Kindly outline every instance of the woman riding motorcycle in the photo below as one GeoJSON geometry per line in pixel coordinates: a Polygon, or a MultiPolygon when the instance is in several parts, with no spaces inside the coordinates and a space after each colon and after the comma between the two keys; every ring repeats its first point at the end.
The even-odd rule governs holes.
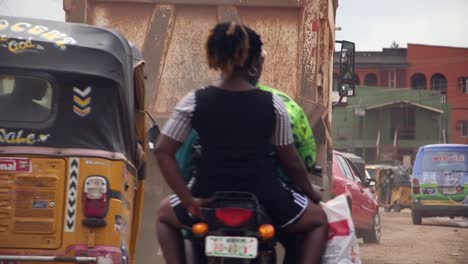
{"type": "Polygon", "coordinates": [[[318,204],[319,196],[313,189],[307,178],[307,172],[295,148],[287,111],[281,99],[277,95],[257,89],[255,85],[259,78],[263,67],[262,44],[259,34],[247,27],[233,23],[221,23],[212,30],[207,43],[207,54],[210,68],[222,70],[223,78],[209,86],[190,93],[180,101],[162,131],[162,135],[156,147],[156,153],[163,176],[176,194],[162,202],[158,216],[157,231],[162,251],[167,263],[185,263],[184,251],[180,252],[182,240],[180,229],[193,224],[200,215],[200,208],[203,204],[202,198],[209,198],[216,191],[230,190],[251,192],[257,196],[276,226],[287,232],[303,233],[302,248],[298,263],[318,263],[325,248],[327,236],[327,223],[325,214],[318,204]],[[176,152],[194,128],[198,132],[203,150],[200,165],[200,172],[195,183],[190,191],[185,184],[175,158],[176,152]],[[288,188],[278,180],[275,172],[276,168],[274,159],[270,154],[274,149],[282,168],[300,193],[288,188]]]}
{"type": "MultiPolygon", "coordinates": [[[[314,164],[316,147],[313,133],[306,115],[302,108],[291,98],[286,94],[276,89],[261,84],[257,84],[257,88],[274,93],[280,97],[285,105],[290,119],[291,127],[295,146],[307,170],[314,173],[314,164]]],[[[196,167],[193,160],[198,155],[194,149],[198,147],[199,141],[199,137],[196,131],[192,130],[192,131],[183,144],[176,153],[176,158],[180,169],[186,183],[190,183],[193,179],[193,174],[196,167]]],[[[290,180],[280,168],[278,171],[278,176],[283,183],[290,184],[290,180]]]]}
{"type": "MultiPolygon", "coordinates": [[[[301,107],[291,98],[285,93],[262,84],[257,84],[257,88],[262,90],[271,92],[281,98],[287,110],[290,119],[292,132],[293,132],[294,144],[307,170],[313,174],[317,173],[314,164],[316,147],[313,133],[306,115],[301,107]]],[[[198,169],[197,163],[201,154],[201,150],[199,146],[199,137],[197,131],[193,130],[176,153],[177,162],[186,183],[192,186],[195,180],[198,169]]],[[[278,237],[279,241],[285,249],[284,264],[297,264],[297,254],[301,240],[297,235],[284,234],[284,232],[279,232],[278,237]]],[[[277,171],[277,175],[282,182],[291,187],[291,181],[280,168],[277,171]]],[[[191,235],[187,231],[183,230],[184,239],[190,239],[191,235]]],[[[187,251],[194,253],[193,249],[189,247],[185,247],[186,253],[192,258],[191,254],[187,251]]],[[[257,82],[254,79],[253,83],[257,82]]]]}

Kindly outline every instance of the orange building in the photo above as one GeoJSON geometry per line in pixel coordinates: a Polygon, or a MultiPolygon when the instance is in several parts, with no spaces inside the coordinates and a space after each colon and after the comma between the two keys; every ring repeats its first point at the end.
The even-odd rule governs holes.
{"type": "Polygon", "coordinates": [[[446,131],[448,139],[447,141],[451,143],[457,143],[468,144],[468,48],[463,48],[414,44],[408,44],[408,48],[385,48],[380,52],[357,52],[355,61],[356,67],[356,81],[358,85],[397,88],[428,89],[441,94],[441,99],[443,103],[449,104],[450,112],[450,122],[447,126],[446,131]]]}

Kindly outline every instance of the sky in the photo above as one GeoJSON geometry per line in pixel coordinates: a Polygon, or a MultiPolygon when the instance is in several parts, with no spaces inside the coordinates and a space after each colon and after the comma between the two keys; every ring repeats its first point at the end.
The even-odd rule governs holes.
{"type": "Polygon", "coordinates": [[[339,0],[339,5],[337,13],[337,26],[343,29],[337,32],[336,39],[354,41],[358,50],[380,50],[384,47],[389,47],[394,40],[403,48],[408,43],[464,47],[468,47],[468,0],[339,0]]]}
{"type": "MultiPolygon", "coordinates": [[[[385,47],[389,47],[394,40],[405,48],[407,43],[464,47],[468,47],[468,0],[339,0],[339,5],[337,13],[337,26],[343,29],[337,32],[336,39],[341,40],[355,41],[357,50],[365,51],[370,50],[378,51],[385,47]]],[[[0,15],[20,16],[27,17],[45,18],[55,20],[64,20],[64,14],[62,6],[63,0],[0,0],[0,15]]]]}
{"type": "Polygon", "coordinates": [[[65,15],[63,9],[63,0],[0,0],[0,15],[40,18],[54,20],[65,21],[65,15]]]}

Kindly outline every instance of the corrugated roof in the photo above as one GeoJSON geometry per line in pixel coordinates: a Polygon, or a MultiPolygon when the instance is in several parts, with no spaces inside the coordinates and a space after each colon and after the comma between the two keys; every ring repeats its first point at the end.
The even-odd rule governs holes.
{"type": "Polygon", "coordinates": [[[435,108],[437,112],[442,111],[441,102],[441,96],[439,92],[430,90],[418,90],[403,88],[383,88],[379,87],[357,86],[356,89],[356,96],[347,98],[347,106],[353,108],[357,107],[365,109],[386,104],[400,102],[407,102],[416,106],[430,110],[435,108]]]}
{"type": "MultiPolygon", "coordinates": [[[[381,51],[359,51],[355,53],[355,64],[357,68],[375,67],[378,68],[406,68],[408,63],[407,62],[407,49],[405,48],[392,49],[388,48],[385,48],[381,51]]],[[[339,63],[339,52],[335,52],[334,57],[334,63],[337,64],[339,63]]]]}
{"type": "Polygon", "coordinates": [[[405,100],[398,100],[400,101],[395,101],[389,102],[382,104],[377,105],[369,106],[364,109],[369,110],[375,109],[382,108],[393,105],[398,104],[408,104],[431,111],[439,113],[443,113],[444,112],[443,110],[431,107],[416,103],[405,100]]]}

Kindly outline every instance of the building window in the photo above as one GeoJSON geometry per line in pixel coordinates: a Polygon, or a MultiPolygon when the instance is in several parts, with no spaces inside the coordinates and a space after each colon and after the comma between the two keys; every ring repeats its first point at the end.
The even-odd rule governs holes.
{"type": "Polygon", "coordinates": [[[445,94],[446,95],[441,95],[441,104],[447,104],[447,95],[445,94]]]}
{"type": "Polygon", "coordinates": [[[422,89],[426,89],[426,78],[424,74],[418,73],[416,74],[414,74],[411,78],[411,88],[417,90],[422,89]]]}
{"type": "Polygon", "coordinates": [[[468,120],[463,120],[465,121],[461,121],[461,136],[464,137],[468,137],[468,120]]]}
{"type": "Polygon", "coordinates": [[[447,92],[447,81],[444,75],[440,74],[434,74],[431,79],[431,90],[435,90],[440,91],[441,94],[446,94],[447,92]]]}
{"type": "Polygon", "coordinates": [[[364,85],[367,86],[377,86],[377,75],[374,73],[370,73],[366,75],[364,81],[364,85]]]}
{"type": "Polygon", "coordinates": [[[394,70],[390,70],[392,71],[389,71],[389,87],[392,88],[396,88],[396,72],[394,70]]]}
{"type": "Polygon", "coordinates": [[[462,91],[464,94],[468,94],[468,77],[464,77],[460,78],[462,79],[462,91]]]}

